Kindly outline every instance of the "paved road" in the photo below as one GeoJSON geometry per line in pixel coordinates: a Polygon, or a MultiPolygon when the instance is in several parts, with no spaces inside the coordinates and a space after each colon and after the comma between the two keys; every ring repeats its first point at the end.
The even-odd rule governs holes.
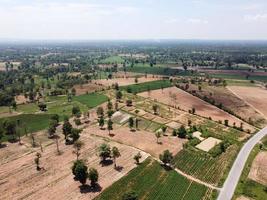
{"type": "Polygon", "coordinates": [[[234,163],[226,180],[223,186],[217,199],[218,200],[231,200],[234,193],[236,187],[238,183],[244,167],[250,153],[255,145],[266,135],[267,135],[267,127],[265,127],[265,128],[256,133],[253,137],[248,140],[242,148],[237,157],[234,163]]]}

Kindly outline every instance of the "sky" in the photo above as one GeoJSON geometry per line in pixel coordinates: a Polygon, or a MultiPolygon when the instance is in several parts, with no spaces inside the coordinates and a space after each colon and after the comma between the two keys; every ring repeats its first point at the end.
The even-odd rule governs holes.
{"type": "Polygon", "coordinates": [[[134,40],[143,39],[195,39],[228,40],[267,40],[267,0],[0,0],[0,39],[49,40],[89,40],[130,39],[134,40]]]}

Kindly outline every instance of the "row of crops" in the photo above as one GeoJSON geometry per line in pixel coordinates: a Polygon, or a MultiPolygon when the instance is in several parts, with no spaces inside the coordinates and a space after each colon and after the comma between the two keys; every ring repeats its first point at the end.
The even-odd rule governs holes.
{"type": "Polygon", "coordinates": [[[238,151],[238,147],[235,145],[233,145],[224,153],[219,156],[215,158],[205,153],[188,149],[185,149],[179,152],[175,157],[174,162],[176,167],[181,170],[187,174],[191,175],[203,181],[211,184],[218,185],[218,184],[223,177],[238,151]]]}
{"type": "Polygon", "coordinates": [[[209,189],[205,186],[201,185],[191,181],[179,174],[173,170],[167,171],[157,162],[152,160],[153,159],[148,158],[145,162],[133,170],[126,176],[122,178],[114,184],[102,192],[95,200],[120,200],[125,193],[131,191],[135,191],[138,196],[138,199],[165,200],[185,199],[188,200],[197,200],[207,196],[209,189]]]}

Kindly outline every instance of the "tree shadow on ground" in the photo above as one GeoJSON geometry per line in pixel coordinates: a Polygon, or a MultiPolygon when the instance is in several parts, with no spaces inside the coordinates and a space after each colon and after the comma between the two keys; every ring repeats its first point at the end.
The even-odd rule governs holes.
{"type": "Polygon", "coordinates": [[[0,144],[0,149],[3,148],[7,147],[7,144],[0,144]]]}
{"type": "Polygon", "coordinates": [[[84,194],[85,193],[92,193],[99,192],[103,189],[102,188],[98,183],[93,187],[87,184],[79,186],[80,190],[80,192],[84,194]]]}
{"type": "Polygon", "coordinates": [[[161,165],[166,171],[170,171],[174,169],[171,167],[172,166],[162,164],[161,165]]]}
{"type": "Polygon", "coordinates": [[[101,167],[112,165],[113,164],[113,160],[109,159],[110,160],[100,161],[100,164],[103,166],[101,167]]]}
{"type": "Polygon", "coordinates": [[[123,170],[123,166],[116,166],[115,169],[116,171],[121,172],[123,170]]]}

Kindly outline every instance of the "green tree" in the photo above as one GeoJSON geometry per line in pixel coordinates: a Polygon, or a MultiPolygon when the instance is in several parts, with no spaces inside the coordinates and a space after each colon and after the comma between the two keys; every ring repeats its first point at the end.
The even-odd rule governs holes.
{"type": "Polygon", "coordinates": [[[133,131],[134,121],[134,120],[131,116],[128,121],[129,127],[131,131],[133,131]]]}
{"type": "Polygon", "coordinates": [[[113,123],[111,119],[109,119],[107,123],[107,128],[109,132],[109,136],[110,135],[110,131],[113,130],[113,123]]]}
{"type": "Polygon", "coordinates": [[[104,123],[105,123],[104,118],[103,116],[100,116],[99,120],[98,118],[98,123],[100,127],[100,129],[103,129],[104,123]]]}
{"type": "Polygon", "coordinates": [[[169,150],[165,150],[162,155],[161,153],[159,156],[159,159],[164,163],[165,167],[166,165],[171,163],[173,159],[173,157],[172,152],[171,154],[169,150]]]}
{"type": "Polygon", "coordinates": [[[95,187],[98,181],[99,176],[98,171],[94,168],[90,168],[89,171],[88,177],[91,182],[91,186],[94,187],[95,187]]]}
{"type": "Polygon", "coordinates": [[[62,126],[63,133],[65,137],[65,141],[67,142],[68,141],[68,137],[71,133],[72,129],[72,126],[68,120],[64,120],[63,127],[62,126]]]}
{"type": "Polygon", "coordinates": [[[86,180],[88,176],[88,168],[83,162],[79,162],[81,163],[78,163],[74,169],[75,178],[80,181],[81,184],[84,185],[86,184],[86,180]]]}
{"type": "Polygon", "coordinates": [[[81,115],[81,111],[79,106],[73,106],[72,110],[72,114],[75,116],[79,118],[81,115]]]}
{"type": "Polygon", "coordinates": [[[84,145],[84,143],[82,141],[78,140],[76,141],[75,141],[73,145],[74,151],[72,152],[76,155],[76,159],[77,161],[80,155],[80,151],[81,149],[84,145]]]}
{"type": "Polygon", "coordinates": [[[105,143],[104,143],[100,145],[98,149],[99,153],[99,157],[101,158],[102,162],[105,162],[107,158],[110,158],[111,156],[111,150],[109,145],[105,143]]]}
{"type": "Polygon", "coordinates": [[[69,137],[72,138],[72,143],[74,143],[80,138],[80,134],[82,130],[81,129],[73,128],[72,127],[71,134],[70,133],[69,137]]]}
{"type": "Polygon", "coordinates": [[[4,129],[3,131],[2,127],[0,127],[0,148],[2,144],[2,140],[4,137],[4,129]]]}
{"type": "Polygon", "coordinates": [[[185,128],[183,124],[178,130],[178,137],[181,138],[185,138],[187,133],[186,129],[185,128]]]}
{"type": "Polygon", "coordinates": [[[112,156],[114,163],[114,168],[116,168],[116,158],[120,157],[121,156],[120,152],[118,148],[114,146],[112,149],[112,156]]]}
{"type": "Polygon", "coordinates": [[[119,102],[121,100],[122,96],[122,92],[121,91],[117,91],[116,94],[116,98],[119,102]]]}
{"type": "Polygon", "coordinates": [[[107,108],[108,110],[112,110],[113,106],[111,101],[109,100],[108,99],[107,108]]]}

